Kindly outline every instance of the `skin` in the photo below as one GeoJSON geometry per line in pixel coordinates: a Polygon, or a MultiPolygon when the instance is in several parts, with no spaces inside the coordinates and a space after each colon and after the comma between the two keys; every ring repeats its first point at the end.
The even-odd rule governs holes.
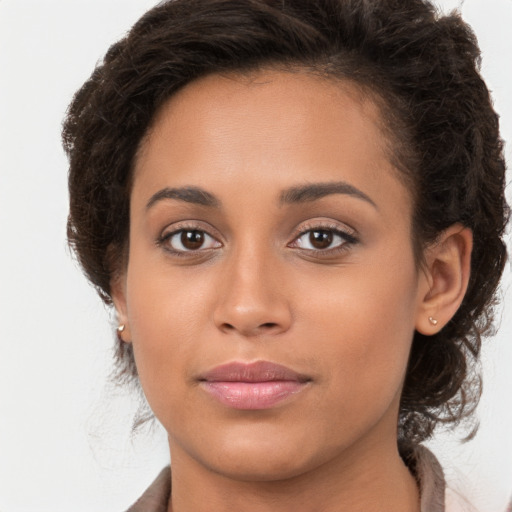
{"type": "Polygon", "coordinates": [[[126,324],[122,337],[133,346],[141,383],[153,411],[168,432],[173,472],[171,511],[184,512],[241,510],[248,511],[419,511],[418,486],[398,455],[396,434],[399,400],[414,330],[431,335],[451,319],[462,299],[468,279],[471,233],[455,225],[425,252],[425,265],[421,270],[414,260],[411,236],[412,197],[391,164],[377,106],[348,83],[330,82],[307,74],[267,70],[248,76],[209,76],[186,86],[162,108],[142,144],[137,158],[131,200],[129,258],[124,274],[113,283],[113,296],[120,322],[126,324]],[[226,362],[274,361],[310,378],[301,391],[267,410],[237,410],[219,403],[200,386],[197,375],[226,362]],[[282,201],[284,191],[311,184],[344,184],[338,191],[299,202],[282,201]],[[200,188],[213,196],[215,204],[208,206],[173,196],[168,189],[200,188]],[[205,233],[197,246],[180,244],[186,230],[205,233]],[[314,248],[310,235],[315,229],[328,239],[326,247],[314,248]],[[439,321],[435,327],[428,320],[430,315],[439,321]]]}

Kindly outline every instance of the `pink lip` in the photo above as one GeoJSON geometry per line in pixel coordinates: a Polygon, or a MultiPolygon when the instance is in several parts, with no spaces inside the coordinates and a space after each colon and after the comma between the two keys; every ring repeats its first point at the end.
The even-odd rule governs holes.
{"type": "Polygon", "coordinates": [[[219,366],[200,376],[199,380],[203,389],[222,404],[234,409],[257,410],[270,408],[303,390],[311,379],[284,366],[264,361],[259,361],[254,363],[246,363],[234,362],[219,366]]]}

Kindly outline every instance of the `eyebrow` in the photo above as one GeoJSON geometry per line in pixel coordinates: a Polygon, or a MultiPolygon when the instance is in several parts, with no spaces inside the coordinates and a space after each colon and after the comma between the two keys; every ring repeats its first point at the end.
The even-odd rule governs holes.
{"type": "MultiPolygon", "coordinates": [[[[366,201],[377,209],[378,208],[374,201],[366,194],[352,185],[343,181],[340,182],[315,183],[292,187],[285,190],[280,194],[280,204],[291,204],[309,202],[314,201],[333,194],[343,194],[352,196],[366,201]]],[[[178,188],[164,188],[153,194],[146,205],[146,209],[149,209],[158,202],[165,199],[172,199],[214,208],[220,207],[221,203],[214,195],[201,188],[192,186],[178,188]]]]}
{"type": "Polygon", "coordinates": [[[209,207],[220,207],[220,201],[210,193],[198,187],[187,186],[189,187],[177,188],[165,188],[153,194],[146,205],[146,209],[149,209],[158,202],[165,199],[173,199],[209,207]]]}
{"type": "Polygon", "coordinates": [[[375,208],[378,209],[376,204],[367,194],[350,184],[342,181],[340,182],[314,183],[293,187],[285,190],[281,193],[280,200],[281,204],[303,203],[317,200],[329,195],[336,194],[343,194],[355,197],[365,201],[370,204],[375,208]]]}

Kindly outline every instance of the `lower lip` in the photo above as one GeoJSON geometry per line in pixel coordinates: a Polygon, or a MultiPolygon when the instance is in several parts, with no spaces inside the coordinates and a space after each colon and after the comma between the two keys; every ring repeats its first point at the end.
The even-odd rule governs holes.
{"type": "Polygon", "coordinates": [[[202,384],[203,389],[222,404],[234,409],[255,410],[269,409],[303,390],[306,384],[295,381],[241,382],[218,382],[204,381],[202,384]]]}

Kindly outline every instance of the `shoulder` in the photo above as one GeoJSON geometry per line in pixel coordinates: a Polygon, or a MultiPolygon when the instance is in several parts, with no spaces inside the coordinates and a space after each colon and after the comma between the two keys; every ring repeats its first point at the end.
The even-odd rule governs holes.
{"type": "Polygon", "coordinates": [[[445,505],[445,493],[446,485],[443,470],[438,460],[432,452],[422,445],[417,445],[410,449],[408,457],[412,464],[409,461],[409,467],[417,479],[420,490],[421,500],[421,512],[450,512],[445,505]]]}
{"type": "Polygon", "coordinates": [[[411,449],[409,456],[413,462],[412,470],[418,481],[421,494],[421,512],[478,512],[462,495],[447,485],[442,467],[434,454],[428,449],[421,444],[411,449]]]}
{"type": "Polygon", "coordinates": [[[167,512],[169,498],[171,491],[171,476],[170,467],[166,467],[161,471],[157,477],[144,493],[126,512],[167,512]]]}

